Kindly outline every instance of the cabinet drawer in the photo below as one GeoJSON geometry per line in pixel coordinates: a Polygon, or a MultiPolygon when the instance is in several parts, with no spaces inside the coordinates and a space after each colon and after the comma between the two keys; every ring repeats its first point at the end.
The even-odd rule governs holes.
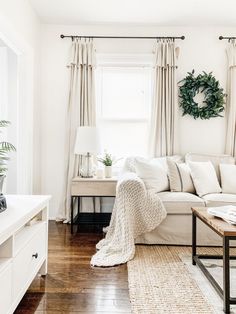
{"type": "Polygon", "coordinates": [[[42,263],[46,256],[46,233],[47,235],[46,223],[42,223],[38,231],[27,244],[16,256],[13,262],[13,276],[14,280],[13,287],[13,298],[16,298],[21,292],[27,288],[27,284],[31,282],[37,273],[42,263]]]}
{"type": "Polygon", "coordinates": [[[0,273],[0,313],[8,313],[11,306],[12,300],[12,264],[10,264],[1,272],[0,273]]]}
{"type": "Polygon", "coordinates": [[[116,186],[117,182],[116,181],[112,181],[110,182],[102,182],[102,184],[99,182],[72,182],[71,189],[71,195],[88,196],[115,196],[116,194],[116,186]]]}

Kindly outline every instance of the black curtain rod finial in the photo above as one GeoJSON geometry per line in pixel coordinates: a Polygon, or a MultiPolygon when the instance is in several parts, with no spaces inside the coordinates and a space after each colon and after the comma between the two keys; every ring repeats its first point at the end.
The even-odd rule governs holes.
{"type": "Polygon", "coordinates": [[[229,36],[225,37],[223,36],[219,36],[219,40],[228,40],[230,43],[231,40],[235,40],[236,38],[235,36],[229,36]]]}
{"type": "Polygon", "coordinates": [[[62,38],[66,37],[62,34],[60,36],[60,38],[64,39],[62,38]]]}

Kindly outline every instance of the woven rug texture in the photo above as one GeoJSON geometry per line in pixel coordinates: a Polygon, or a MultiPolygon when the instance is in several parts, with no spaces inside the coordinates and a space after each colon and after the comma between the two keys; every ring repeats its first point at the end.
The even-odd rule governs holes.
{"type": "MultiPolygon", "coordinates": [[[[191,247],[157,246],[151,246],[137,245],[135,258],[128,263],[128,273],[129,289],[132,313],[137,314],[160,314],[165,313],[172,314],[207,314],[216,313],[214,308],[206,296],[199,287],[196,281],[189,270],[189,268],[184,261],[183,256],[188,259],[191,258],[191,247]]],[[[221,254],[221,248],[200,248],[200,254],[221,254]]],[[[200,270],[195,270],[199,272],[200,270]]],[[[206,283],[208,283],[206,278],[206,283]]]]}

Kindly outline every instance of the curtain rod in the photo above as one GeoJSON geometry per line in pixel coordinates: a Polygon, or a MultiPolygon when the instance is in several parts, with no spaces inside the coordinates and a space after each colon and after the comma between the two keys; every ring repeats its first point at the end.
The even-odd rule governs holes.
{"type": "Polygon", "coordinates": [[[110,39],[179,39],[184,40],[185,38],[185,36],[175,37],[176,36],[160,37],[134,37],[130,36],[126,37],[122,36],[88,36],[70,35],[65,35],[61,34],[60,37],[60,38],[64,39],[65,38],[71,38],[73,40],[75,38],[93,38],[110,39]]]}
{"type": "Polygon", "coordinates": [[[236,39],[236,37],[229,37],[219,36],[219,40],[221,40],[228,39],[226,40],[236,39]]]}

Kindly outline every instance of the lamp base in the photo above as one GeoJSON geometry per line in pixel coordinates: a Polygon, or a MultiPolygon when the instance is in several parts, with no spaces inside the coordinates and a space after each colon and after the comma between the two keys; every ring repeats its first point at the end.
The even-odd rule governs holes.
{"type": "Polygon", "coordinates": [[[92,159],[92,157],[90,153],[88,153],[84,156],[83,157],[82,166],[80,172],[80,176],[84,178],[93,178],[94,174],[93,164],[92,159]]]}
{"type": "Polygon", "coordinates": [[[84,178],[93,178],[95,176],[91,175],[84,175],[80,174],[81,177],[84,178]]]}

